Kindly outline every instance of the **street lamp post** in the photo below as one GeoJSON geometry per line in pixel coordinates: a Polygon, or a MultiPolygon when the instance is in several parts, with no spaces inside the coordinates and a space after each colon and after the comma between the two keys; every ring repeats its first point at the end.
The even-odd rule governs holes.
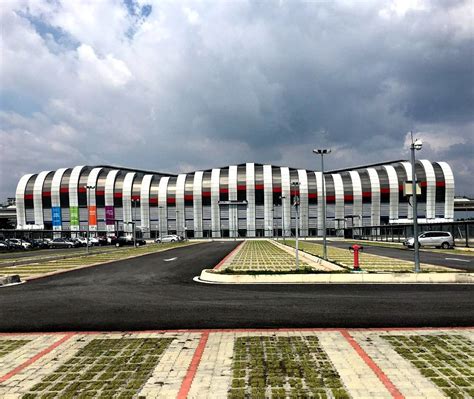
{"type": "Polygon", "coordinates": [[[282,224],[281,222],[282,230],[282,235],[284,243],[286,244],[285,234],[284,225],[284,207],[283,200],[286,199],[286,196],[279,196],[280,201],[281,199],[282,215],[282,224]]]}
{"type": "Polygon", "coordinates": [[[131,201],[133,205],[132,222],[132,226],[133,242],[133,246],[136,247],[136,226],[135,219],[136,209],[136,205],[138,201],[137,199],[132,199],[131,201]]]}
{"type": "MultiPolygon", "coordinates": [[[[299,206],[299,196],[297,193],[294,198],[294,203],[296,214],[296,226],[295,233],[296,231],[295,237],[296,235],[295,250],[296,270],[299,270],[299,250],[298,246],[299,242],[299,214],[298,210],[299,206]]],[[[299,188],[300,182],[292,182],[291,184],[297,191],[299,188]]]]}
{"type": "Polygon", "coordinates": [[[87,229],[86,248],[86,252],[88,256],[89,254],[89,247],[90,241],[89,243],[90,229],[89,210],[90,203],[89,205],[90,199],[90,191],[91,189],[95,189],[95,186],[89,185],[85,185],[87,186],[83,186],[86,188],[87,196],[87,229]]]}
{"type": "Polygon", "coordinates": [[[411,143],[410,147],[411,153],[412,179],[412,196],[413,200],[412,204],[413,208],[413,220],[414,242],[414,253],[415,273],[420,272],[419,243],[418,238],[418,224],[416,188],[416,182],[415,159],[415,150],[421,150],[422,146],[422,140],[417,139],[413,142],[413,135],[411,131],[411,143]]]}
{"type": "Polygon", "coordinates": [[[324,164],[324,155],[331,153],[331,149],[313,149],[313,153],[321,155],[321,162],[322,184],[322,195],[323,223],[323,259],[327,260],[327,252],[326,229],[326,198],[325,187],[324,164]]]}

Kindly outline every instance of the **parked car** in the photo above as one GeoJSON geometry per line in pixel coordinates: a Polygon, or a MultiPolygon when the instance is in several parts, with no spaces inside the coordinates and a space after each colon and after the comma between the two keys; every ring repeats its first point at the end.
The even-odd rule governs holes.
{"type": "Polygon", "coordinates": [[[35,239],[31,241],[31,243],[33,248],[42,249],[50,248],[49,247],[49,241],[48,241],[41,239],[35,239]]]}
{"type": "MultiPolygon", "coordinates": [[[[81,245],[79,246],[87,246],[87,238],[85,237],[77,237],[73,239],[81,245]]],[[[90,243],[89,244],[90,246],[90,243]]]]}
{"type": "Polygon", "coordinates": [[[76,245],[71,240],[63,238],[57,238],[53,240],[50,245],[50,248],[72,248],[76,245]]]}
{"type": "Polygon", "coordinates": [[[67,240],[71,241],[74,245],[75,248],[82,247],[83,245],[83,243],[77,238],[68,238],[67,240]]]}
{"type": "Polygon", "coordinates": [[[156,243],[160,243],[175,242],[181,241],[180,237],[177,235],[165,235],[161,237],[160,237],[155,240],[156,243]]]}
{"type": "Polygon", "coordinates": [[[98,238],[97,236],[98,243],[97,245],[101,246],[105,246],[109,244],[108,238],[105,236],[99,236],[98,238]]]}
{"type": "MultiPolygon", "coordinates": [[[[420,247],[432,246],[433,247],[446,249],[453,248],[455,245],[453,236],[450,232],[438,231],[429,231],[431,232],[426,232],[419,235],[418,239],[420,247]]],[[[410,236],[403,244],[409,248],[414,248],[414,238],[410,236]]]]}
{"type": "Polygon", "coordinates": [[[90,237],[89,240],[89,245],[92,246],[97,246],[99,245],[99,241],[98,238],[94,237],[90,237]]]}
{"type": "Polygon", "coordinates": [[[9,250],[10,248],[10,247],[9,243],[3,240],[0,240],[0,250],[9,250]]]}
{"type": "Polygon", "coordinates": [[[8,239],[7,242],[14,247],[18,248],[19,249],[31,249],[32,245],[28,242],[24,240],[22,240],[15,238],[11,238],[13,239],[8,239]]]}
{"type": "MultiPolygon", "coordinates": [[[[115,247],[119,247],[127,245],[133,245],[133,237],[127,236],[123,236],[119,237],[115,237],[111,239],[111,244],[117,246],[115,247]]],[[[136,238],[135,242],[137,246],[139,246],[146,245],[146,241],[142,239],[136,238]]]]}

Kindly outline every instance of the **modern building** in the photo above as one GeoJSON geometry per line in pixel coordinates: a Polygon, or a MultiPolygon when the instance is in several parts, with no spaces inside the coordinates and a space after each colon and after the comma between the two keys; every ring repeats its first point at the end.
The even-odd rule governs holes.
{"type": "MultiPolygon", "coordinates": [[[[299,197],[299,227],[301,236],[316,236],[322,234],[323,211],[322,207],[323,189],[321,172],[280,166],[247,163],[176,175],[110,166],[79,166],[25,175],[19,181],[16,193],[17,229],[40,229],[75,232],[87,230],[112,234],[132,231],[134,224],[144,237],[155,237],[161,234],[175,233],[192,237],[252,237],[294,234],[296,225],[296,209],[293,204],[295,195],[299,197]]],[[[402,160],[325,172],[327,226],[329,233],[336,233],[346,227],[390,224],[395,223],[411,223],[413,215],[412,208],[404,194],[404,183],[411,180],[411,162],[402,160]]],[[[448,163],[419,160],[416,165],[416,174],[421,186],[421,194],[418,200],[418,214],[421,223],[453,221],[454,203],[454,176],[448,163]]]]}

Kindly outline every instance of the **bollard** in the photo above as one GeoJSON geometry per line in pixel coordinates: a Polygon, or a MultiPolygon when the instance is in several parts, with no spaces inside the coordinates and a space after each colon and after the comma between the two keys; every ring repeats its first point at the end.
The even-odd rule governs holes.
{"type": "Polygon", "coordinates": [[[360,271],[359,258],[359,252],[363,250],[363,246],[362,246],[355,244],[350,247],[349,248],[350,252],[353,252],[354,256],[354,271],[360,271]]]}

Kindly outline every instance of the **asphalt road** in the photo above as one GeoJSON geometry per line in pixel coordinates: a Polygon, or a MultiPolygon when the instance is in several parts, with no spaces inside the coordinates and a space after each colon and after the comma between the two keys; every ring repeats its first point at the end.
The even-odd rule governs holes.
{"type": "Polygon", "coordinates": [[[0,332],[33,331],[105,331],[159,329],[202,328],[350,327],[443,326],[474,326],[474,297],[471,285],[461,285],[216,285],[197,283],[192,280],[202,269],[211,267],[218,263],[237,244],[216,242],[181,248],[67,273],[29,282],[22,285],[0,288],[0,332]]]}
{"type": "MultiPolygon", "coordinates": [[[[456,253],[449,254],[449,249],[445,253],[426,250],[420,250],[420,259],[421,263],[424,263],[462,269],[470,272],[474,272],[474,256],[470,255],[460,255],[456,253]]],[[[414,260],[414,251],[406,248],[392,248],[366,245],[362,244],[365,253],[412,261],[414,260]]],[[[349,240],[342,241],[328,241],[328,244],[335,247],[346,249],[354,243],[349,240]]],[[[321,240],[317,242],[321,245],[321,240]]]]}

